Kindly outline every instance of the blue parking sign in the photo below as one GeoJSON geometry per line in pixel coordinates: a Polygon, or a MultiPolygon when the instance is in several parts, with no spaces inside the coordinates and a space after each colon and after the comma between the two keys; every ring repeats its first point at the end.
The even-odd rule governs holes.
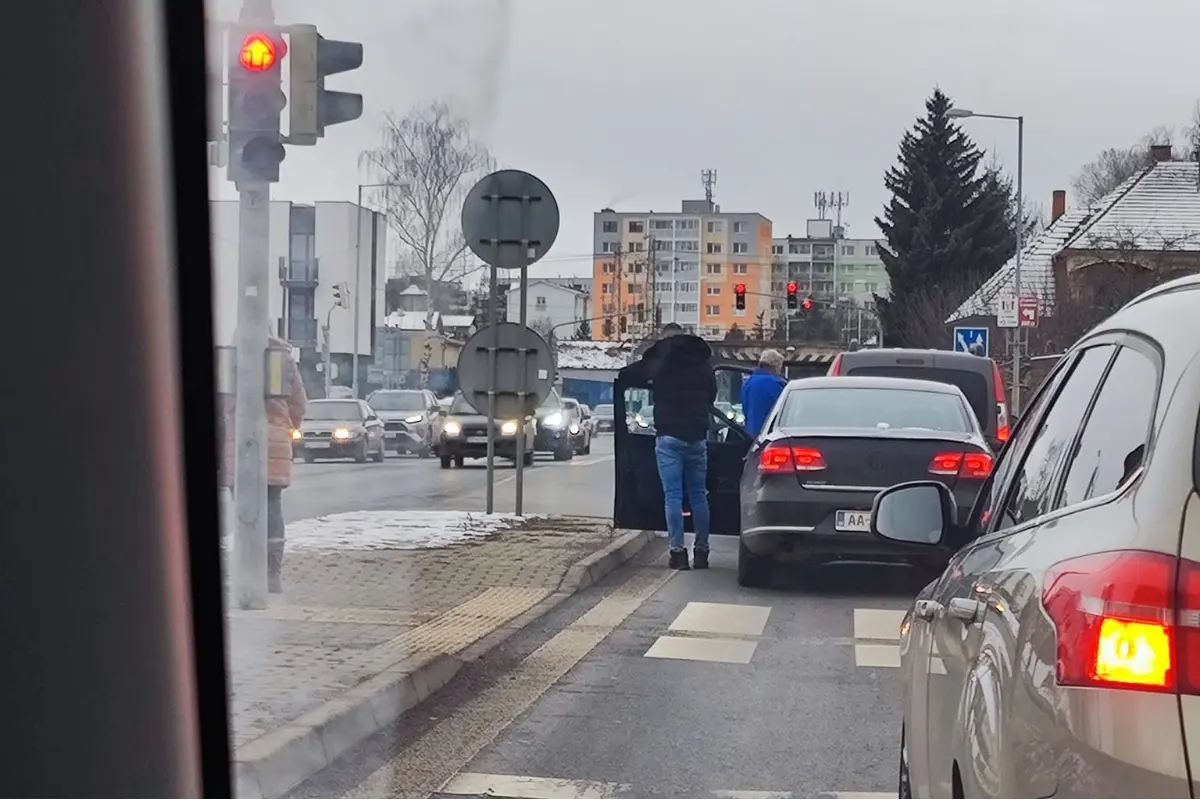
{"type": "Polygon", "coordinates": [[[955,327],[953,331],[953,344],[952,349],[956,352],[962,352],[985,357],[989,355],[989,329],[985,327],[955,327]]]}

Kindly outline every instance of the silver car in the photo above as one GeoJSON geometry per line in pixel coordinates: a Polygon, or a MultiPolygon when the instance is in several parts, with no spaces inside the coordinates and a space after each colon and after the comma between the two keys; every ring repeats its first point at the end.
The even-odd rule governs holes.
{"type": "Polygon", "coordinates": [[[904,723],[898,728],[899,797],[1193,797],[1200,788],[1191,776],[1200,757],[1200,315],[1200,275],[1173,281],[1143,294],[1087,334],[1060,359],[1023,414],[964,525],[955,526],[954,499],[940,482],[919,481],[888,488],[875,497],[871,532],[893,541],[955,551],[944,573],[921,592],[900,625],[904,723]]]}

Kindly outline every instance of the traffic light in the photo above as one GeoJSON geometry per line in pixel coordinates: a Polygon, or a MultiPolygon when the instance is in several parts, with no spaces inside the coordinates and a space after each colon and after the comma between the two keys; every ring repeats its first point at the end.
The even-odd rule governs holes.
{"type": "Polygon", "coordinates": [[[735,306],[737,310],[745,310],[746,306],[746,284],[740,283],[734,287],[735,297],[735,306]]]}
{"type": "Polygon", "coordinates": [[[338,283],[333,286],[333,296],[335,306],[347,308],[349,303],[349,290],[345,283],[338,283]]]}
{"type": "Polygon", "coordinates": [[[806,312],[811,311],[814,306],[814,302],[811,297],[807,297],[802,301],[801,306],[802,310],[806,312]]]}
{"type": "Polygon", "coordinates": [[[787,282],[786,290],[787,292],[787,307],[789,310],[797,308],[798,302],[797,294],[798,290],[798,285],[795,281],[787,282]]]}
{"type": "Polygon", "coordinates": [[[279,167],[286,154],[281,137],[281,114],[287,103],[281,84],[281,63],[288,50],[278,28],[235,25],[230,29],[228,84],[228,138],[229,144],[228,179],[236,184],[244,182],[278,182],[279,167]]]}
{"type": "Polygon", "coordinates": [[[359,119],[363,113],[363,96],[359,94],[326,90],[324,84],[327,76],[359,69],[363,63],[363,44],[356,42],[329,40],[321,36],[314,25],[293,25],[288,28],[291,40],[289,61],[290,75],[290,103],[288,143],[298,145],[315,145],[328,126],[359,119]]]}

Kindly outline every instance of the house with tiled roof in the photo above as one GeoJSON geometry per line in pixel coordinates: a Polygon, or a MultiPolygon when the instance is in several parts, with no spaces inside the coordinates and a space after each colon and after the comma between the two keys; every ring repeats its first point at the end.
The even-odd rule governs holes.
{"type": "MultiPolygon", "coordinates": [[[[1021,295],[1039,299],[1039,327],[1029,333],[1029,355],[1052,355],[1068,347],[1086,331],[1145,289],[1186,273],[1200,272],[1200,165],[1194,162],[1170,162],[1170,147],[1151,147],[1151,163],[1094,204],[1067,211],[1065,191],[1054,192],[1050,225],[1022,246],[1021,295]]],[[[1004,333],[995,327],[999,298],[1013,295],[1016,261],[1015,256],[978,288],[946,319],[947,325],[984,326],[992,328],[992,357],[1007,361],[1004,333]]],[[[1037,370],[1027,372],[1029,387],[1036,386],[1040,376],[1037,370]]]]}

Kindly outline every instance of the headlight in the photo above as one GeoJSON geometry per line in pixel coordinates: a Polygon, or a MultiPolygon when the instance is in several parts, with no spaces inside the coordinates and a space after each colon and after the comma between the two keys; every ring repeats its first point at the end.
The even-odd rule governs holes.
{"type": "Polygon", "coordinates": [[[351,438],[352,435],[350,430],[346,428],[339,428],[334,430],[333,435],[334,439],[342,439],[342,440],[351,438]]]}
{"type": "Polygon", "coordinates": [[[502,423],[500,430],[502,435],[509,436],[515,435],[518,431],[518,425],[516,421],[509,420],[502,423]]]}
{"type": "Polygon", "coordinates": [[[549,427],[556,427],[563,424],[563,418],[562,414],[558,412],[555,412],[548,415],[542,420],[542,424],[549,427]]]}
{"type": "Polygon", "coordinates": [[[406,418],[405,421],[411,424],[419,423],[424,420],[422,415],[413,415],[406,418]]]}
{"type": "Polygon", "coordinates": [[[444,423],[443,428],[443,433],[448,436],[453,437],[460,435],[462,431],[461,424],[455,420],[449,420],[444,423]]]}
{"type": "Polygon", "coordinates": [[[303,436],[301,430],[297,429],[293,429],[291,432],[291,440],[301,440],[303,436]]]}
{"type": "Polygon", "coordinates": [[[580,431],[580,426],[576,423],[573,422],[569,427],[570,433],[574,434],[578,434],[580,431]]]}

